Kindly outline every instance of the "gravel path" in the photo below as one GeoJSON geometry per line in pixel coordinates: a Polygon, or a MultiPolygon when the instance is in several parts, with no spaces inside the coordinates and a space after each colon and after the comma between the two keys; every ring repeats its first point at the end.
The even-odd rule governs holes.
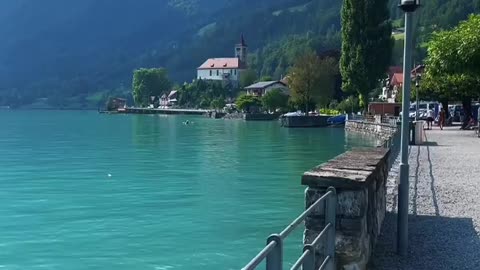
{"type": "Polygon", "coordinates": [[[393,176],[389,181],[387,189],[390,193],[387,198],[389,202],[388,207],[389,211],[382,229],[382,233],[375,251],[372,269],[449,269],[480,269],[480,139],[476,137],[473,131],[461,131],[456,127],[450,127],[441,131],[436,127],[431,131],[427,131],[427,143],[422,146],[411,146],[409,158],[410,168],[410,205],[409,228],[409,252],[407,258],[402,258],[396,255],[396,194],[395,183],[398,179],[396,168],[393,169],[393,176]]]}

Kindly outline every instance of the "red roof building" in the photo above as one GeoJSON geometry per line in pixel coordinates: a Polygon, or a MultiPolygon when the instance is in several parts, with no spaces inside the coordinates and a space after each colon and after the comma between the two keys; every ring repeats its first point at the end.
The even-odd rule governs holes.
{"type": "Polygon", "coordinates": [[[418,75],[422,75],[425,71],[425,65],[420,65],[416,66],[412,71],[412,74],[413,76],[418,75]]]}
{"type": "Polygon", "coordinates": [[[392,74],[399,73],[403,73],[403,67],[399,66],[390,66],[388,72],[388,76],[391,77],[394,75],[392,74]]]}
{"type": "Polygon", "coordinates": [[[197,79],[206,80],[218,80],[223,81],[229,83],[233,86],[238,86],[240,78],[242,73],[247,67],[247,45],[242,34],[241,38],[240,43],[236,44],[234,52],[235,57],[228,58],[211,58],[206,60],[202,65],[197,68],[197,79]]]}
{"type": "Polygon", "coordinates": [[[242,64],[239,58],[211,58],[207,60],[198,68],[198,70],[205,69],[238,69],[243,68],[243,62],[242,64]]]}
{"type": "MultiPolygon", "coordinates": [[[[393,67],[393,66],[389,68],[389,72],[390,84],[392,86],[401,86],[403,83],[403,71],[401,67],[393,67]]],[[[418,65],[411,71],[411,75],[412,81],[417,75],[421,75],[420,76],[424,73],[425,69],[425,65],[418,65]]]]}
{"type": "Polygon", "coordinates": [[[392,74],[390,81],[390,85],[393,86],[401,86],[403,83],[403,72],[401,73],[396,73],[392,74]]]}

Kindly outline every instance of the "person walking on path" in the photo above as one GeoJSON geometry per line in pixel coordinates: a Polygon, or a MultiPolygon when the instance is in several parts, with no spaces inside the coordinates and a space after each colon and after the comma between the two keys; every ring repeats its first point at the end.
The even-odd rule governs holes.
{"type": "Polygon", "coordinates": [[[477,135],[480,139],[480,108],[479,106],[477,113],[477,135]]]}
{"type": "Polygon", "coordinates": [[[440,112],[439,119],[439,123],[438,121],[440,129],[443,130],[443,126],[445,125],[446,115],[446,113],[443,107],[440,112]]]}
{"type": "Polygon", "coordinates": [[[434,114],[433,110],[429,109],[427,111],[427,128],[428,130],[432,129],[432,125],[434,120],[434,114]]]}

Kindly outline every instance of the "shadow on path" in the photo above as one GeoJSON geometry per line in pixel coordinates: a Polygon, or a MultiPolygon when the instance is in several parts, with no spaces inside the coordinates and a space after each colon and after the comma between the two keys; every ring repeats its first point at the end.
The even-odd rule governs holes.
{"type": "Polygon", "coordinates": [[[421,145],[424,146],[428,146],[426,147],[433,146],[439,146],[437,142],[431,142],[427,140],[421,145]]]}
{"type": "Polygon", "coordinates": [[[427,144],[427,152],[429,167],[429,174],[431,179],[430,186],[435,213],[436,216],[440,216],[438,204],[437,197],[435,189],[435,179],[433,173],[433,167],[431,159],[430,150],[430,148],[427,144]]]}
{"type": "Polygon", "coordinates": [[[415,217],[417,214],[417,206],[418,188],[419,173],[420,163],[420,158],[421,148],[417,146],[416,168],[415,172],[414,187],[413,206],[413,210],[412,208],[413,214],[415,217]]]}
{"type": "Polygon", "coordinates": [[[472,219],[468,218],[452,218],[436,216],[409,216],[409,251],[407,257],[403,258],[397,255],[395,251],[396,223],[397,215],[393,213],[387,213],[381,235],[376,247],[372,264],[370,269],[433,269],[437,270],[468,269],[480,269],[480,240],[475,230],[472,219]]]}

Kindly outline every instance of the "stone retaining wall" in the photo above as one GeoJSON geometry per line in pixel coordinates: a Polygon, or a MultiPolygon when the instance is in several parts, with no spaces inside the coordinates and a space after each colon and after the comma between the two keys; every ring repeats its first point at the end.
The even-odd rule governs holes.
{"type": "Polygon", "coordinates": [[[374,136],[384,141],[389,139],[397,132],[398,128],[396,125],[386,124],[381,123],[369,122],[353,120],[347,120],[345,126],[345,130],[350,131],[357,132],[374,136]]]}
{"type": "MultiPolygon", "coordinates": [[[[351,270],[356,269],[362,270],[366,269],[379,234],[386,210],[386,182],[388,175],[390,150],[385,148],[375,148],[371,149],[356,149],[339,156],[328,162],[304,173],[302,177],[302,184],[307,186],[305,193],[306,209],[325,193],[327,188],[331,186],[336,187],[338,198],[336,228],[336,261],[337,269],[351,270]]],[[[308,216],[305,223],[304,243],[308,244],[319,234],[325,223],[325,218],[322,204],[318,209],[308,216]]],[[[322,247],[318,247],[316,255],[321,256],[322,247]]]]}

